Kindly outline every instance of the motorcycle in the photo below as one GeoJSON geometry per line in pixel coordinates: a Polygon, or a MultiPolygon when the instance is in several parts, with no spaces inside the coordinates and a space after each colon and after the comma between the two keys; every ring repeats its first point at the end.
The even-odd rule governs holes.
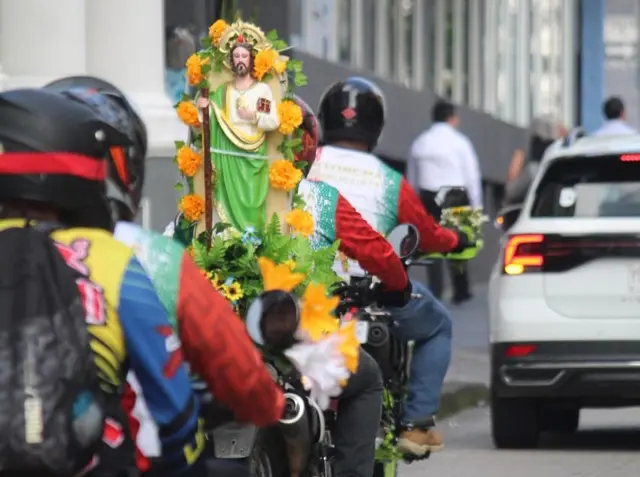
{"type": "MultiPolygon", "coordinates": [[[[372,275],[360,278],[352,278],[350,284],[341,287],[335,291],[342,298],[338,310],[342,323],[356,320],[357,335],[362,347],[375,359],[381,370],[384,385],[383,398],[383,409],[379,435],[376,442],[377,447],[374,477],[394,477],[397,472],[397,464],[399,460],[411,462],[428,458],[429,454],[419,457],[401,455],[395,450],[402,428],[403,402],[408,391],[408,387],[413,349],[413,342],[406,342],[396,337],[392,329],[397,326],[392,314],[376,305],[377,280],[372,275]]],[[[403,224],[396,227],[387,237],[406,269],[412,266],[428,266],[432,261],[416,259],[415,255],[418,249],[419,237],[417,229],[413,225],[403,224]]],[[[421,294],[412,294],[412,299],[422,298],[421,294]]]]}

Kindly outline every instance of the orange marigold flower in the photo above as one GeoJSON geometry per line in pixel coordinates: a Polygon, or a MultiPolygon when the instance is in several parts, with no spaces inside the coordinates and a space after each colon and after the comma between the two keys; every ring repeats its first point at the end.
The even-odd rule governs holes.
{"type": "Polygon", "coordinates": [[[274,68],[275,63],[279,56],[279,54],[274,50],[269,49],[265,50],[259,51],[255,57],[253,75],[259,81],[263,79],[264,75],[274,68]]]}
{"type": "Polygon", "coordinates": [[[198,110],[196,106],[193,102],[189,101],[182,101],[177,105],[176,110],[177,114],[180,120],[185,124],[192,127],[197,127],[201,124],[198,115],[198,110]]]}
{"type": "Polygon", "coordinates": [[[308,237],[314,233],[314,221],[313,216],[309,212],[299,209],[294,209],[286,215],[285,218],[286,223],[290,225],[294,231],[305,237],[308,237]]]}
{"type": "Polygon", "coordinates": [[[302,124],[303,118],[302,108],[293,101],[289,100],[283,100],[278,106],[278,115],[280,123],[279,130],[283,135],[290,135],[302,124]]]}
{"type": "Polygon", "coordinates": [[[270,167],[269,172],[269,177],[270,183],[273,188],[288,191],[293,190],[302,178],[302,171],[298,169],[289,161],[285,159],[281,159],[273,162],[270,167]]]}
{"type": "Polygon", "coordinates": [[[190,85],[196,86],[200,84],[200,82],[204,80],[204,75],[202,70],[204,65],[208,63],[208,59],[200,57],[196,52],[190,56],[186,62],[187,75],[187,79],[190,85]]]}
{"type": "Polygon", "coordinates": [[[213,45],[217,47],[219,44],[219,42],[227,27],[227,23],[223,20],[219,19],[212,24],[209,29],[208,34],[211,40],[213,45]]]}
{"type": "Polygon", "coordinates": [[[193,177],[199,170],[203,163],[203,156],[193,150],[188,146],[184,145],[178,151],[176,157],[179,170],[187,177],[193,177]]]}
{"type": "Polygon", "coordinates": [[[184,218],[190,222],[195,222],[199,220],[204,213],[205,206],[205,202],[203,198],[195,194],[184,195],[181,200],[179,206],[180,211],[183,213],[184,218]]]}

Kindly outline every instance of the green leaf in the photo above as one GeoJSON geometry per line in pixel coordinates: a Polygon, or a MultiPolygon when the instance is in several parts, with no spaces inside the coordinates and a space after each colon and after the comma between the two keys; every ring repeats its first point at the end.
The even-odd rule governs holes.
{"type": "Polygon", "coordinates": [[[272,41],[272,48],[278,51],[286,49],[288,46],[286,42],[282,40],[279,39],[277,40],[272,41]]]}
{"type": "Polygon", "coordinates": [[[185,146],[185,142],[183,141],[174,141],[175,148],[178,149],[183,148],[181,147],[185,146]]]}
{"type": "Polygon", "coordinates": [[[191,101],[193,99],[191,95],[187,93],[182,93],[181,97],[181,101],[191,101]]]}
{"type": "Polygon", "coordinates": [[[173,187],[175,191],[182,191],[184,188],[184,184],[181,182],[176,182],[173,187]]]}
{"type": "Polygon", "coordinates": [[[289,160],[289,161],[293,162],[295,158],[295,156],[292,150],[291,149],[287,149],[284,151],[284,155],[285,159],[289,160]]]}
{"type": "Polygon", "coordinates": [[[288,141],[288,146],[293,149],[297,148],[302,146],[302,139],[300,138],[295,138],[288,141]]]}
{"type": "Polygon", "coordinates": [[[207,48],[211,47],[212,43],[211,39],[207,34],[207,36],[201,39],[200,42],[203,48],[207,49],[207,48]]]}
{"type": "Polygon", "coordinates": [[[209,63],[202,65],[201,72],[202,70],[202,73],[206,75],[207,74],[211,71],[212,68],[210,63],[209,63]]]}
{"type": "Polygon", "coordinates": [[[296,192],[293,196],[292,201],[292,207],[295,209],[302,209],[306,205],[301,195],[297,193],[296,192]]]}
{"type": "Polygon", "coordinates": [[[306,161],[296,161],[295,164],[296,168],[302,170],[303,170],[310,164],[306,161]]]}
{"type": "Polygon", "coordinates": [[[228,223],[222,222],[217,222],[213,227],[212,232],[215,236],[222,233],[226,230],[232,227],[232,225],[228,223]]]}
{"type": "Polygon", "coordinates": [[[268,32],[267,31],[266,38],[271,42],[273,42],[278,40],[278,34],[276,30],[274,29],[273,29],[268,32]]]}
{"type": "Polygon", "coordinates": [[[295,72],[302,72],[302,68],[303,62],[300,60],[294,59],[290,59],[288,62],[288,69],[295,72]]]}
{"type": "Polygon", "coordinates": [[[294,82],[296,87],[299,87],[304,86],[308,84],[308,80],[307,76],[303,73],[296,73],[294,77],[294,82]]]}

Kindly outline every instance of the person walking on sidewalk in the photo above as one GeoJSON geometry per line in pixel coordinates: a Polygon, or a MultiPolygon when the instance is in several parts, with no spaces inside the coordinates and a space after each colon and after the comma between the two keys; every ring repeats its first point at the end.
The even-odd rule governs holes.
{"type": "Polygon", "coordinates": [[[624,102],[618,97],[610,97],[603,105],[603,111],[606,121],[600,128],[593,133],[593,136],[609,136],[632,135],[639,133],[627,123],[624,102]]]}
{"type": "MultiPolygon", "coordinates": [[[[420,192],[421,198],[427,211],[436,218],[440,218],[440,210],[434,200],[439,189],[444,186],[454,186],[466,188],[470,206],[482,208],[482,188],[479,162],[474,148],[469,138],[458,130],[459,122],[456,107],[450,102],[439,100],[432,109],[433,126],[418,136],[413,143],[407,165],[407,179],[414,189],[420,192]]],[[[454,290],[453,303],[461,303],[472,298],[469,286],[468,274],[466,267],[462,270],[450,270],[454,290]]],[[[440,298],[442,294],[444,269],[442,261],[437,261],[429,268],[429,284],[435,296],[440,298]]]]}

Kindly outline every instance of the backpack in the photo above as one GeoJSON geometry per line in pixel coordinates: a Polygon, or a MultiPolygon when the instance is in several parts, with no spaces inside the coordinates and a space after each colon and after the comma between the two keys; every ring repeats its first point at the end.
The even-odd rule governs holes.
{"type": "MultiPolygon", "coordinates": [[[[31,470],[40,475],[72,475],[89,464],[100,444],[104,426],[104,398],[101,390],[87,326],[89,307],[85,308],[83,301],[95,308],[87,297],[88,276],[72,268],[74,262],[69,255],[63,256],[64,249],[50,238],[49,231],[27,225],[22,228],[11,228],[0,231],[0,365],[0,474],[31,470]]],[[[95,294],[90,297],[95,303],[95,294]]]]}

